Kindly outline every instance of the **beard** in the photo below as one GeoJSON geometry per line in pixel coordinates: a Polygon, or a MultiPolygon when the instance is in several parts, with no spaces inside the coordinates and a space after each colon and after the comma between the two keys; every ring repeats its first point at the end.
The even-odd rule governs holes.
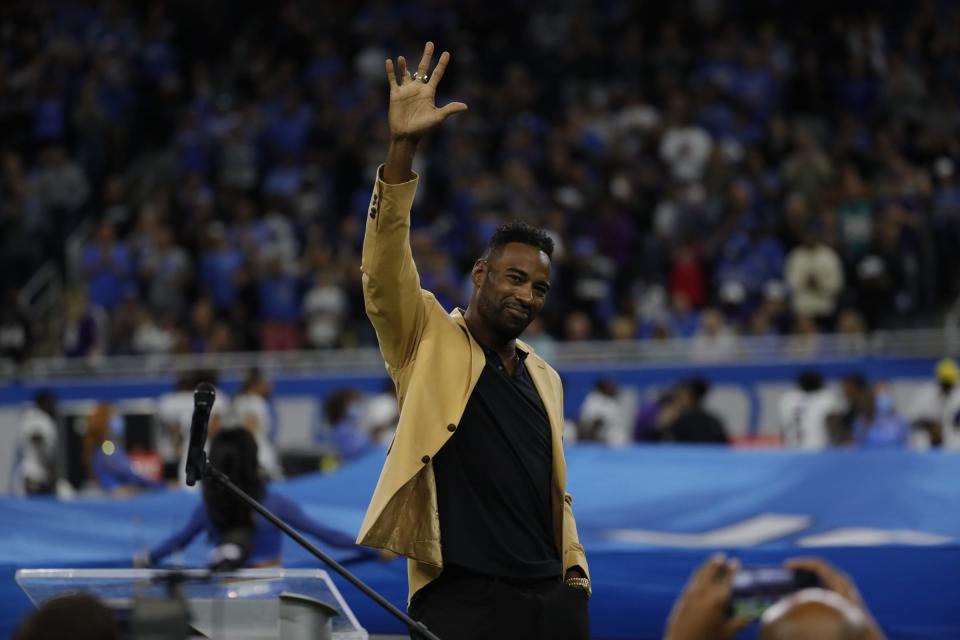
{"type": "Polygon", "coordinates": [[[513,340],[520,336],[530,324],[535,316],[534,312],[531,308],[505,301],[501,302],[480,298],[477,302],[478,314],[490,328],[494,332],[503,340],[513,340]]]}

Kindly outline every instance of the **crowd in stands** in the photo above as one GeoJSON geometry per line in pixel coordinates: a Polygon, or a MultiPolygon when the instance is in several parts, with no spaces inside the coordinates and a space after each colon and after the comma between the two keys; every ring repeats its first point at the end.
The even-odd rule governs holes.
{"type": "Polygon", "coordinates": [[[0,6],[0,260],[4,304],[0,310],[0,355],[20,360],[43,351],[30,318],[17,300],[23,284],[49,258],[65,274],[64,328],[52,352],[69,356],[321,348],[376,344],[361,304],[359,252],[373,176],[386,148],[384,58],[415,53],[426,38],[454,54],[440,100],[461,99],[471,108],[424,146],[411,240],[422,282],[448,309],[468,300],[468,270],[497,223],[515,218],[546,227],[556,240],[553,288],[538,331],[551,340],[690,337],[707,359],[735,353],[739,334],[765,340],[793,334],[796,353],[816,352],[823,331],[859,338],[871,330],[929,324],[960,292],[960,7],[940,2],[881,2],[820,15],[824,3],[509,3],[493,12],[485,2],[268,3],[216,0],[201,3],[19,0],[0,6]]]}

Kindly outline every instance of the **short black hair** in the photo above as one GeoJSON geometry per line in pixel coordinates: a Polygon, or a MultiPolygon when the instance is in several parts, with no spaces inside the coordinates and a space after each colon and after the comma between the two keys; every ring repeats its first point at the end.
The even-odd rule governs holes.
{"type": "Polygon", "coordinates": [[[48,389],[41,389],[35,394],[33,399],[35,405],[40,406],[47,403],[53,403],[56,401],[56,397],[52,390],[48,389]]]}
{"type": "Polygon", "coordinates": [[[705,398],[709,392],[710,388],[710,384],[705,378],[699,377],[693,377],[686,380],[682,385],[684,387],[689,391],[696,403],[701,403],[705,398]]]}
{"type": "Polygon", "coordinates": [[[514,221],[499,226],[491,237],[480,259],[487,259],[500,253],[506,244],[516,242],[532,246],[539,249],[552,259],[554,243],[551,237],[544,231],[521,221],[514,221]]]}
{"type": "MultiPolygon", "coordinates": [[[[228,424],[218,432],[211,442],[209,460],[211,465],[228,476],[234,484],[256,500],[263,500],[266,493],[266,485],[260,474],[258,462],[258,446],[254,437],[246,428],[228,424]]],[[[238,528],[252,527],[255,521],[252,509],[219,482],[202,482],[202,495],[208,518],[214,529],[221,535],[238,528]]]]}
{"type": "Polygon", "coordinates": [[[799,388],[805,392],[814,392],[822,389],[824,385],[823,377],[818,371],[810,369],[802,371],[797,375],[796,381],[799,388]]]}
{"type": "Polygon", "coordinates": [[[858,390],[864,390],[867,386],[867,381],[864,375],[858,372],[848,373],[843,379],[843,382],[853,387],[858,390]]]}

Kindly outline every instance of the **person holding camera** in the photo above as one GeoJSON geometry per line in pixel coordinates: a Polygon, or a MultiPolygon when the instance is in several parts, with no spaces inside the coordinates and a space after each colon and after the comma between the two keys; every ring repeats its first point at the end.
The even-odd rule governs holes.
{"type": "MultiPolygon", "coordinates": [[[[759,640],[821,640],[825,638],[840,640],[881,640],[885,637],[870,613],[852,580],[842,572],[819,557],[788,558],[783,567],[792,571],[805,571],[814,575],[820,586],[798,590],[783,597],[765,610],[760,619],[759,640]]],[[[739,561],[717,554],[712,556],[693,573],[684,590],[676,601],[667,623],[664,640],[728,640],[751,623],[750,619],[731,615],[734,578],[740,569],[739,561]]]]}

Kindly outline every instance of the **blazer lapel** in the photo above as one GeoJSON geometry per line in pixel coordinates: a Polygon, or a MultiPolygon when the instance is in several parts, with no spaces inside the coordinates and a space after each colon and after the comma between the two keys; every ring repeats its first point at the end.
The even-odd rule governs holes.
{"type": "MultiPolygon", "coordinates": [[[[564,552],[563,524],[565,511],[564,507],[566,478],[566,469],[563,451],[562,395],[559,388],[555,385],[545,362],[531,350],[526,360],[527,369],[542,400],[550,422],[552,434],[552,451],[553,461],[552,468],[552,507],[555,542],[562,559],[564,552]]],[[[529,349],[528,345],[522,344],[525,349],[529,349]]]]}
{"type": "Polygon", "coordinates": [[[486,357],[481,346],[473,337],[470,333],[463,317],[461,309],[457,308],[450,313],[450,315],[465,333],[471,345],[471,380],[470,389],[472,390],[481,376],[484,367],[486,363],[486,357]]]}
{"type": "Polygon", "coordinates": [[[529,351],[529,355],[526,360],[527,370],[530,375],[546,409],[555,443],[562,443],[564,427],[562,419],[562,413],[561,401],[553,385],[545,364],[542,359],[533,352],[525,343],[522,348],[529,351]]]}

